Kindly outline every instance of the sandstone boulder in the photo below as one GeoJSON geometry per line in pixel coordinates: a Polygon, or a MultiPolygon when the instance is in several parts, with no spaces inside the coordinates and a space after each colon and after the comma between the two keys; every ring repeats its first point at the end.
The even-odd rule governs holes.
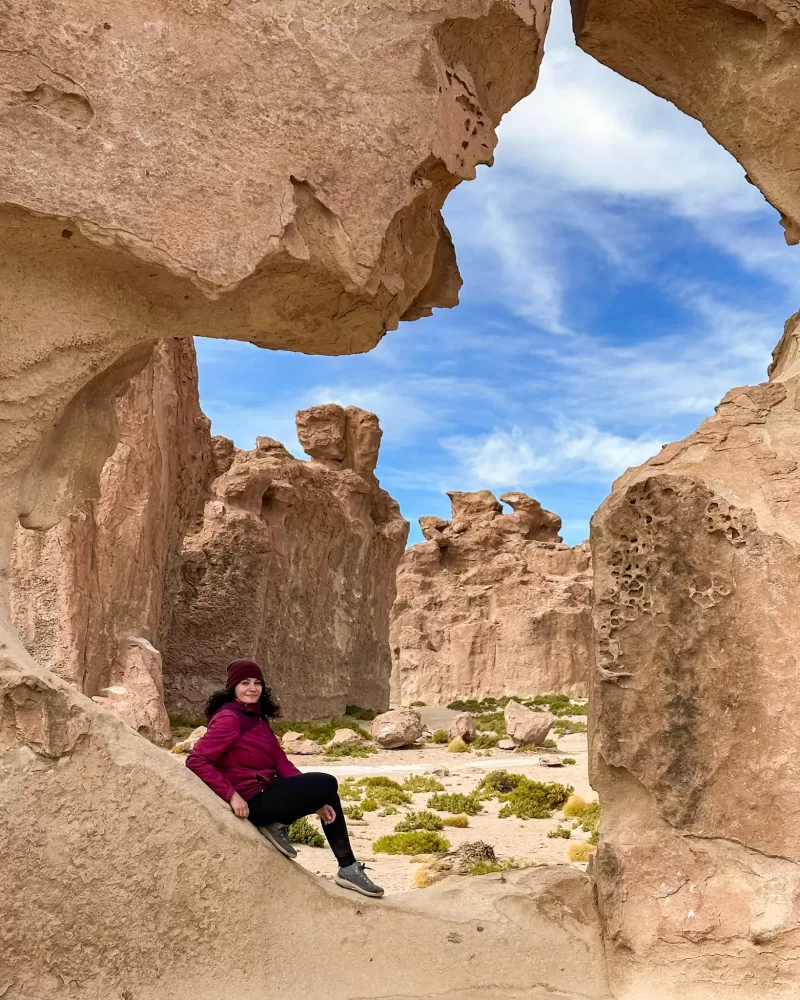
{"type": "Polygon", "coordinates": [[[238,656],[250,656],[260,663],[285,718],[316,718],[343,714],[348,703],[378,710],[388,708],[391,661],[388,643],[389,615],[395,592],[396,567],[403,554],[408,528],[395,500],[382,489],[363,453],[374,444],[375,459],[380,432],[376,416],[357,409],[328,404],[297,413],[298,434],[311,451],[313,461],[299,461],[275,442],[247,451],[216,448],[225,454],[224,470],[209,483],[209,498],[193,531],[186,535],[180,554],[170,630],[163,646],[166,699],[171,713],[197,717],[210,693],[221,684],[225,664],[238,656]]]}
{"type": "Polygon", "coordinates": [[[172,752],[177,753],[191,753],[197,743],[207,731],[207,726],[199,726],[192,731],[185,739],[176,743],[172,748],[172,752]]]}
{"type": "Polygon", "coordinates": [[[591,636],[591,567],[587,544],[572,549],[559,541],[560,518],[520,491],[502,495],[513,511],[505,514],[502,506],[488,490],[471,493],[451,492],[452,521],[424,517],[419,520],[426,541],[407,549],[398,569],[397,595],[391,614],[392,704],[423,701],[443,705],[457,698],[557,691],[578,695],[586,694],[591,636]]]}
{"type": "Polygon", "coordinates": [[[344,746],[357,746],[361,744],[362,740],[356,732],[348,728],[342,728],[336,730],[333,736],[326,745],[327,747],[344,746]]]}
{"type": "Polygon", "coordinates": [[[372,734],[379,746],[388,749],[392,749],[411,745],[422,736],[423,724],[419,713],[409,708],[398,708],[377,716],[372,722],[372,734]]]}
{"type": "Polygon", "coordinates": [[[460,737],[465,743],[469,743],[473,742],[477,734],[477,729],[474,718],[468,713],[461,713],[452,720],[449,730],[449,736],[452,741],[460,737]]]}
{"type": "Polygon", "coordinates": [[[592,784],[601,797],[601,839],[594,865],[613,981],[622,995],[639,992],[656,969],[661,983],[653,996],[787,996],[798,988],[792,948],[800,899],[800,806],[794,793],[800,773],[798,662],[800,563],[800,414],[796,405],[800,388],[800,315],[789,320],[766,384],[732,389],[697,431],[621,477],[594,517],[596,665],[592,678],[590,762],[592,784]],[[675,954],[691,955],[691,967],[678,969],[675,954]],[[779,979],[792,987],[775,989],[779,979]]]}
{"type": "Polygon", "coordinates": [[[517,745],[512,738],[504,738],[499,740],[497,745],[498,749],[507,750],[515,750],[517,745]]]}
{"type": "Polygon", "coordinates": [[[507,703],[504,711],[508,736],[514,741],[515,745],[524,745],[541,746],[546,738],[555,720],[554,716],[547,712],[536,712],[516,701],[512,700],[507,703]]]}
{"type": "Polygon", "coordinates": [[[290,755],[310,755],[321,754],[323,750],[322,746],[318,743],[298,733],[291,732],[285,734],[282,738],[281,745],[285,752],[290,755]]]}

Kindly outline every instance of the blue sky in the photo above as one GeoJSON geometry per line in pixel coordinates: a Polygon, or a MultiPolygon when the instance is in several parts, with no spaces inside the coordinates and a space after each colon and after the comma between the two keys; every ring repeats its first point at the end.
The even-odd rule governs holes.
{"type": "Polygon", "coordinates": [[[564,518],[564,539],[574,545],[588,535],[588,521],[618,474],[693,430],[730,387],[762,381],[786,317],[800,307],[799,248],[786,248],[777,215],[744,177],[742,169],[695,121],[579,52],[572,39],[566,0],[556,0],[539,86],[501,122],[495,165],[453,192],[444,209],[464,280],[460,306],[391,331],[369,355],[332,358],[266,351],[234,342],[197,340],[201,401],[215,431],[250,449],[259,433],[277,438],[301,458],[293,421],[295,410],[324,401],[358,405],[378,413],[384,432],[378,475],[412,524],[411,543],[420,540],[416,519],[427,514],[449,517],[448,489],[525,490],[564,518]]]}

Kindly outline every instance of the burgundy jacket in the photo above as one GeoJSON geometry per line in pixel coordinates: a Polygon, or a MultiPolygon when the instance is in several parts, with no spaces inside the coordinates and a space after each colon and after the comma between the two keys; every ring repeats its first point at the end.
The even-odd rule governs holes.
{"type": "Polygon", "coordinates": [[[270,725],[261,718],[259,704],[247,705],[237,700],[224,705],[210,720],[207,733],[200,738],[185,764],[223,799],[229,802],[236,790],[246,801],[256,795],[277,777],[284,778],[301,774],[299,770],[289,761],[270,725]]]}

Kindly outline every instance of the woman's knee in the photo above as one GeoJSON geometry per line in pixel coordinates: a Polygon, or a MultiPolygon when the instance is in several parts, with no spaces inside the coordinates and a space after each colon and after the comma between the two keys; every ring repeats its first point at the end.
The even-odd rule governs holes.
{"type": "Polygon", "coordinates": [[[332,795],[338,793],[338,781],[335,776],[324,772],[308,772],[307,776],[314,779],[314,787],[320,791],[323,795],[332,795]]]}

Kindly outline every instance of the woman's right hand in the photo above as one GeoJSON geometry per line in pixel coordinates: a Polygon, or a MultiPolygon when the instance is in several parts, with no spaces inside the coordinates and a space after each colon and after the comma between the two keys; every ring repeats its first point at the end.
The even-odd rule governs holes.
{"type": "Polygon", "coordinates": [[[240,796],[238,792],[235,792],[230,800],[230,806],[235,815],[239,818],[247,819],[249,813],[249,808],[247,802],[240,796]]]}

